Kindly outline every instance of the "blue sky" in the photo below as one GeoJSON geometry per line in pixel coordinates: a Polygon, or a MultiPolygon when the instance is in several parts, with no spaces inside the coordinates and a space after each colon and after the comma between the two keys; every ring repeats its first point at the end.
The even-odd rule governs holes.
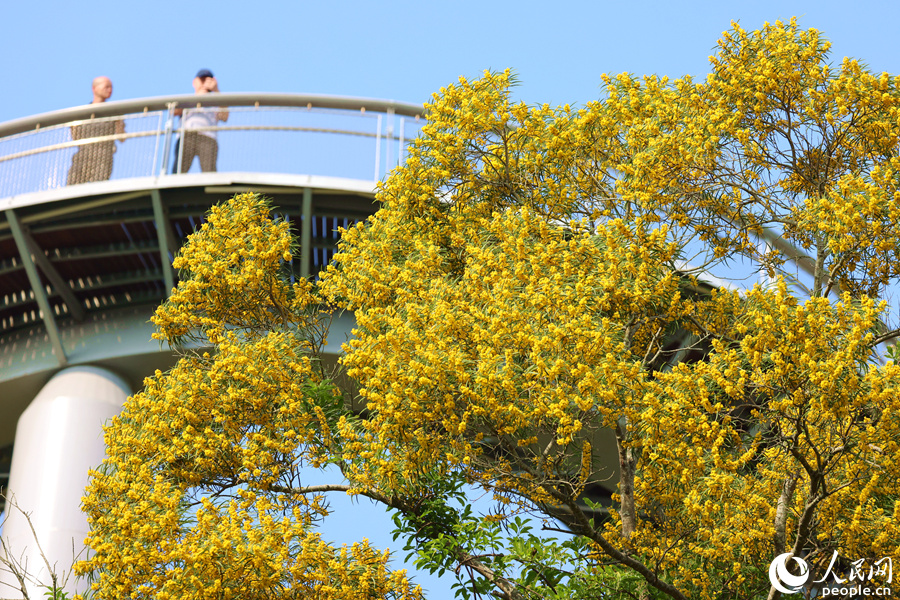
{"type": "Polygon", "coordinates": [[[4,50],[0,70],[5,92],[0,100],[0,121],[90,102],[90,79],[101,74],[113,78],[115,99],[193,92],[190,80],[200,67],[212,68],[223,91],[283,91],[376,97],[419,103],[461,75],[476,76],[486,69],[514,68],[520,76],[519,98],[530,103],[581,104],[599,96],[600,74],[628,71],[638,74],[705,75],[707,59],[720,35],[735,18],[746,28],[756,28],[766,21],[798,15],[803,26],[820,28],[832,41],[836,61],[846,54],[863,59],[874,69],[895,72],[896,34],[900,5],[894,2],[726,2],[638,2],[570,1],[552,7],[548,2],[472,0],[440,2],[332,0],[328,2],[284,1],[159,2],[151,4],[104,0],[81,2],[34,0],[27,2],[3,2],[4,50]]]}
{"type": "MultiPolygon", "coordinates": [[[[89,102],[91,78],[107,74],[114,82],[113,100],[192,92],[191,79],[199,68],[209,68],[216,74],[222,91],[273,91],[375,97],[422,104],[434,92],[462,75],[476,77],[485,69],[514,68],[521,82],[516,94],[523,102],[579,105],[600,96],[601,73],[620,73],[704,76],[716,41],[735,19],[748,29],[796,14],[802,26],[820,28],[831,41],[834,62],[845,56],[860,58],[874,70],[897,73],[897,25],[900,20],[900,3],[890,2],[748,2],[596,2],[570,1],[553,7],[549,2],[470,0],[439,2],[333,0],[329,2],[281,1],[156,2],[152,4],[103,0],[74,3],[6,0],[1,10],[4,49],[0,70],[5,92],[0,100],[0,122],[89,102]]],[[[325,535],[347,542],[366,534],[382,545],[390,540],[388,521],[378,523],[366,501],[340,513],[325,535]]],[[[450,598],[449,583],[422,578],[434,598],[450,598]]]]}

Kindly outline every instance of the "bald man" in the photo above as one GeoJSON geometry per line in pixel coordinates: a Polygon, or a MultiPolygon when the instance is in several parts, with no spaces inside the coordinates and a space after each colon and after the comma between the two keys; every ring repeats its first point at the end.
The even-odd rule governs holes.
{"type": "MultiPolygon", "coordinates": [[[[112,171],[113,155],[116,151],[115,140],[110,136],[125,134],[124,124],[120,119],[110,118],[92,119],[82,124],[70,127],[73,141],[85,140],[78,146],[78,150],[73,156],[67,179],[67,185],[108,180],[112,171]]],[[[98,104],[107,101],[112,93],[112,81],[107,77],[101,76],[94,79],[92,83],[93,100],[90,104],[98,104]]]]}

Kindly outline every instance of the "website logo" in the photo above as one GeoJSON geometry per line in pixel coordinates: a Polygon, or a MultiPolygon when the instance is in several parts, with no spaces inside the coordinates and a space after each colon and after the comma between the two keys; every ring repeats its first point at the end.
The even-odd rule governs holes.
{"type": "Polygon", "coordinates": [[[793,594],[798,592],[806,583],[810,575],[807,563],[799,557],[793,557],[791,552],[778,555],[772,562],[769,569],[769,576],[772,586],[783,594],[793,594]],[[797,563],[799,570],[799,574],[795,575],[789,572],[787,561],[791,558],[797,563]]]}
{"type": "MultiPolygon", "coordinates": [[[[851,561],[839,562],[839,553],[835,550],[823,577],[813,581],[811,585],[821,597],[832,596],[856,597],[865,596],[891,596],[891,588],[886,586],[877,587],[879,583],[892,584],[892,557],[884,557],[874,561],[869,565],[866,558],[851,561]]],[[[806,587],[811,575],[810,568],[806,561],[789,553],[784,553],[774,558],[769,568],[769,576],[772,586],[784,595],[794,594],[806,587]],[[788,571],[790,558],[796,563],[798,574],[794,574],[788,571]]]]}

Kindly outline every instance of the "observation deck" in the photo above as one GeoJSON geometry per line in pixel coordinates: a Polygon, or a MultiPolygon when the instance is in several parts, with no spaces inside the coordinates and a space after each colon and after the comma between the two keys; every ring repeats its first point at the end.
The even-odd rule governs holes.
{"type": "MultiPolygon", "coordinates": [[[[186,237],[203,223],[210,206],[243,191],[256,191],[272,198],[277,213],[289,218],[302,246],[291,267],[298,278],[314,274],[331,259],[336,249],[338,227],[347,227],[375,212],[374,195],[377,181],[404,158],[405,148],[423,123],[421,106],[383,100],[316,95],[269,93],[219,93],[202,95],[180,95],[91,104],[0,123],[0,415],[0,484],[5,483],[18,418],[51,377],[66,367],[90,364],[114,372],[133,390],[139,390],[143,377],[174,364],[172,352],[151,339],[150,314],[178,281],[171,261],[186,237]],[[197,160],[188,172],[181,172],[183,120],[174,115],[184,109],[223,110],[229,111],[228,121],[202,130],[216,135],[218,143],[217,172],[201,172],[197,160]],[[109,179],[67,186],[74,155],[80,151],[92,161],[114,146],[109,179]]],[[[353,322],[347,317],[333,329],[329,349],[336,354],[353,322]]]]}

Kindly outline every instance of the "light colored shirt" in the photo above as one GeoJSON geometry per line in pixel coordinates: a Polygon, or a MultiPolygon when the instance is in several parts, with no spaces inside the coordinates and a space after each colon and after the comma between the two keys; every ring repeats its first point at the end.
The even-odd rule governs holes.
{"type": "MultiPolygon", "coordinates": [[[[221,109],[217,107],[208,107],[206,108],[185,109],[182,117],[184,130],[190,130],[211,127],[215,127],[218,122],[218,113],[221,109]]],[[[217,134],[216,130],[198,131],[199,133],[215,139],[217,134]]]]}

